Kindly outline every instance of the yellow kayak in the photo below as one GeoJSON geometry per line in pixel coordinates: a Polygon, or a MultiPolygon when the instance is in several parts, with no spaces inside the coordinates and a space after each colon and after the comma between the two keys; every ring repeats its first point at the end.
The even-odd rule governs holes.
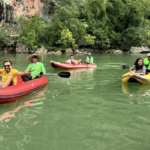
{"type": "Polygon", "coordinates": [[[150,83],[150,73],[146,75],[142,76],[143,75],[136,75],[130,74],[130,72],[127,73],[122,76],[122,81],[125,82],[136,82],[144,84],[146,84],[150,83]]]}

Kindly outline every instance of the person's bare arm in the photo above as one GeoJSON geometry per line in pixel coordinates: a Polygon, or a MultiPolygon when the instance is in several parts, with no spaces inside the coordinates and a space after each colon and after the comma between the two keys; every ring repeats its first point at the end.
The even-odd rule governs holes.
{"type": "Polygon", "coordinates": [[[17,72],[16,75],[19,76],[28,75],[32,73],[28,71],[29,72],[17,72]]]}
{"type": "Polygon", "coordinates": [[[36,69],[32,70],[31,69],[27,72],[17,72],[16,74],[17,76],[30,75],[32,71],[34,71],[36,69]]]}
{"type": "Polygon", "coordinates": [[[130,71],[131,74],[135,74],[135,72],[134,71],[130,71]]]}
{"type": "Polygon", "coordinates": [[[144,77],[144,73],[135,73],[135,75],[143,75],[144,77]]]}
{"type": "Polygon", "coordinates": [[[72,59],[71,58],[71,63],[74,64],[76,64],[76,61],[72,59]]]}
{"type": "Polygon", "coordinates": [[[132,71],[130,71],[131,74],[138,75],[143,75],[144,77],[144,73],[136,73],[132,71]]]}

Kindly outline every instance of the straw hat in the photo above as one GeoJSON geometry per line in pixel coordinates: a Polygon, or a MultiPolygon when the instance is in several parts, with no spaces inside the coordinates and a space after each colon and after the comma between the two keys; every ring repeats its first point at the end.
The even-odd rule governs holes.
{"type": "Polygon", "coordinates": [[[27,61],[32,62],[32,58],[33,56],[37,56],[38,57],[38,61],[42,61],[43,59],[42,55],[36,54],[32,54],[27,57],[27,61]]]}

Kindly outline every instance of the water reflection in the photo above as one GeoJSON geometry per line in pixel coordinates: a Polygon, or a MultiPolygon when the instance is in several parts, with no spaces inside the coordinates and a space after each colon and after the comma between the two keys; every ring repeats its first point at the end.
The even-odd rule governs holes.
{"type": "MultiPolygon", "coordinates": [[[[18,102],[17,100],[16,103],[13,103],[1,105],[1,109],[0,107],[1,111],[0,114],[1,114],[0,117],[0,121],[1,121],[6,118],[12,117],[16,117],[18,116],[17,113],[21,108],[29,106],[32,106],[32,109],[33,111],[41,109],[43,107],[39,106],[39,105],[43,104],[43,100],[47,99],[46,98],[44,95],[44,94],[47,90],[47,87],[44,87],[44,90],[43,88],[41,92],[41,90],[36,92],[35,95],[30,100],[26,101],[23,102],[24,99],[19,100],[19,106],[18,104],[17,106],[18,102]],[[6,111],[6,112],[3,111],[7,110],[6,111]],[[3,114],[2,113],[2,112],[4,112],[3,114]],[[7,111],[8,110],[10,111],[7,111]]],[[[31,97],[30,95],[29,97],[31,97]]]]}
{"type": "Polygon", "coordinates": [[[138,94],[143,94],[141,95],[145,96],[148,95],[146,96],[150,95],[150,84],[145,84],[131,83],[126,83],[122,82],[122,89],[123,93],[133,94],[137,93],[138,94]]]}
{"type": "Polygon", "coordinates": [[[91,76],[92,78],[93,76],[93,74],[96,70],[96,68],[84,68],[80,69],[69,69],[65,71],[72,73],[71,74],[71,78],[77,77],[76,76],[76,75],[80,75],[80,74],[84,73],[91,76]]]}
{"type": "Polygon", "coordinates": [[[72,89],[81,89],[86,86],[86,89],[93,89],[95,85],[94,79],[94,75],[93,77],[95,70],[96,72],[96,68],[84,68],[82,69],[74,69],[66,70],[66,71],[71,73],[71,76],[69,80],[67,80],[67,84],[69,85],[73,85],[69,87],[72,89]]]}
{"type": "Polygon", "coordinates": [[[131,101],[129,102],[132,104],[141,104],[139,105],[147,104],[145,105],[149,107],[150,101],[149,99],[150,95],[150,84],[144,84],[130,83],[126,83],[122,82],[122,89],[123,93],[128,94],[129,94],[129,97],[131,101]]]}
{"type": "Polygon", "coordinates": [[[41,114],[43,109],[42,108],[43,101],[46,99],[45,93],[47,92],[47,87],[44,87],[44,88],[27,96],[26,97],[12,103],[11,103],[0,105],[0,126],[1,130],[0,137],[0,149],[23,149],[24,146],[31,141],[31,139],[30,134],[26,132],[26,128],[28,128],[36,125],[40,123],[40,121],[38,117],[38,114],[41,114]],[[10,121],[14,123],[9,123],[10,121]],[[14,136],[13,140],[12,137],[12,136],[14,136]],[[11,136],[11,140],[10,138],[11,136]]]}

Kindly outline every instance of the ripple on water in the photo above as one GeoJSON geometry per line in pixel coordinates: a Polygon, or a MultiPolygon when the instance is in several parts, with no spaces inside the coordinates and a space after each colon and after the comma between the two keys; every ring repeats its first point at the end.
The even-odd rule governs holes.
{"type": "MultiPolygon", "coordinates": [[[[66,70],[72,73],[70,78],[61,78],[57,76],[47,76],[49,82],[46,91],[38,91],[27,96],[13,103],[4,105],[0,105],[0,125],[1,129],[0,136],[0,149],[31,150],[29,149],[46,150],[115,150],[142,150],[149,150],[150,144],[149,140],[150,138],[149,131],[150,121],[149,116],[150,112],[149,87],[137,84],[122,85],[121,76],[129,70],[122,70],[122,65],[127,65],[132,66],[138,55],[113,55],[93,54],[94,60],[98,66],[96,69],[84,69],[66,70]]],[[[53,69],[48,65],[50,60],[60,61],[64,62],[70,55],[52,56],[54,55],[44,55],[44,62],[47,72],[58,73],[65,70],[53,69]]],[[[16,69],[24,71],[29,63],[22,59],[28,55],[10,55],[10,57],[14,62],[14,66],[16,69]]],[[[75,55],[76,59],[81,58],[83,61],[86,57],[86,55],[75,55]]],[[[0,56],[2,60],[6,59],[9,55],[0,56]]],[[[140,55],[143,59],[146,56],[142,54],[140,55]]]]}
{"type": "Polygon", "coordinates": [[[42,113],[42,109],[43,101],[46,99],[45,94],[46,90],[47,92],[47,87],[46,87],[36,92],[31,94],[25,98],[23,98],[18,101],[16,101],[12,103],[6,104],[1,105],[0,118],[1,133],[0,134],[0,149],[24,149],[23,147],[31,141],[31,137],[29,133],[25,131],[25,130],[42,122],[38,119],[37,118],[37,114],[41,114],[42,113]],[[9,123],[12,122],[11,124],[9,123]]]}

